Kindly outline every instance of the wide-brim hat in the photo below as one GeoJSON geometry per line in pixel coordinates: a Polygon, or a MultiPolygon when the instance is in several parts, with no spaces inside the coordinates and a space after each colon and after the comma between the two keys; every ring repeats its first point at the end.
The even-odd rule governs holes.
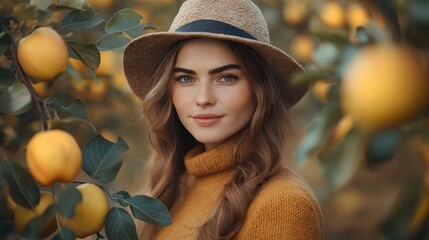
{"type": "Polygon", "coordinates": [[[280,49],[270,44],[268,29],[266,22],[259,8],[249,0],[188,0],[183,3],[168,32],[158,32],[146,34],[131,41],[124,50],[123,65],[125,74],[130,86],[137,96],[143,100],[150,89],[149,83],[156,69],[173,45],[182,40],[199,37],[232,41],[241,43],[251,47],[263,57],[270,67],[272,71],[276,71],[285,85],[285,91],[281,95],[290,107],[299,101],[309,88],[306,84],[295,85],[291,83],[291,77],[296,73],[303,71],[302,67],[290,56],[280,49]]]}

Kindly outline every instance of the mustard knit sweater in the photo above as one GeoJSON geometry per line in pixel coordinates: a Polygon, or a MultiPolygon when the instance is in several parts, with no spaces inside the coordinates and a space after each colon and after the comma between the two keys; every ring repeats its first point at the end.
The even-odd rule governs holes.
{"type": "MultiPolygon", "coordinates": [[[[285,169],[274,176],[262,187],[249,207],[245,220],[235,239],[240,240],[287,240],[291,239],[310,240],[322,239],[322,220],[320,208],[314,196],[308,186],[295,174],[289,169],[285,169]]],[[[227,142],[207,151],[201,146],[196,147],[185,155],[185,164],[187,172],[187,189],[171,210],[173,224],[159,229],[156,236],[156,240],[191,240],[196,238],[198,227],[202,225],[212,213],[223,191],[223,187],[229,180],[233,172],[232,146],[231,142],[227,142]]]]}

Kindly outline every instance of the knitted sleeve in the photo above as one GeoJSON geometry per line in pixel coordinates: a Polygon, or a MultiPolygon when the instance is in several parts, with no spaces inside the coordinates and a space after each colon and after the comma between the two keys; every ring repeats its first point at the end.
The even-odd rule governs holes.
{"type": "Polygon", "coordinates": [[[283,185],[275,185],[269,186],[268,189],[264,189],[252,203],[250,207],[245,221],[236,239],[257,240],[316,240],[323,239],[322,232],[322,220],[320,208],[310,191],[304,186],[292,186],[286,187],[283,185]]]}

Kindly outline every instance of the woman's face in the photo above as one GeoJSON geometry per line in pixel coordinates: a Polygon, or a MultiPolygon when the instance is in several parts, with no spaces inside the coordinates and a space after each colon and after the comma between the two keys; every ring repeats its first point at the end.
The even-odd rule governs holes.
{"type": "Polygon", "coordinates": [[[240,67],[232,51],[227,44],[222,41],[207,39],[193,39],[185,43],[178,53],[175,67],[171,93],[173,104],[183,125],[193,136],[198,141],[204,144],[206,150],[214,147],[236,133],[248,124],[253,115],[255,109],[256,103],[249,81],[240,67]]]}

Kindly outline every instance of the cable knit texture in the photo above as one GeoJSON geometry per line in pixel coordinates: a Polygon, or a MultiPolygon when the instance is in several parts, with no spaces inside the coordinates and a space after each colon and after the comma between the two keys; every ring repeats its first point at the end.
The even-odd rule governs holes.
{"type": "MultiPolygon", "coordinates": [[[[240,240],[287,240],[291,239],[308,240],[322,239],[322,220],[320,208],[310,188],[290,169],[285,168],[270,179],[261,189],[249,207],[245,220],[235,239],[240,240]]],[[[207,151],[200,145],[188,152],[185,157],[185,164],[187,171],[187,189],[186,196],[182,197],[180,202],[176,203],[171,212],[173,224],[160,229],[156,236],[156,240],[191,240],[196,238],[198,229],[208,218],[211,214],[223,192],[223,186],[231,179],[234,164],[232,155],[233,145],[231,141],[227,142],[207,151]]]]}

